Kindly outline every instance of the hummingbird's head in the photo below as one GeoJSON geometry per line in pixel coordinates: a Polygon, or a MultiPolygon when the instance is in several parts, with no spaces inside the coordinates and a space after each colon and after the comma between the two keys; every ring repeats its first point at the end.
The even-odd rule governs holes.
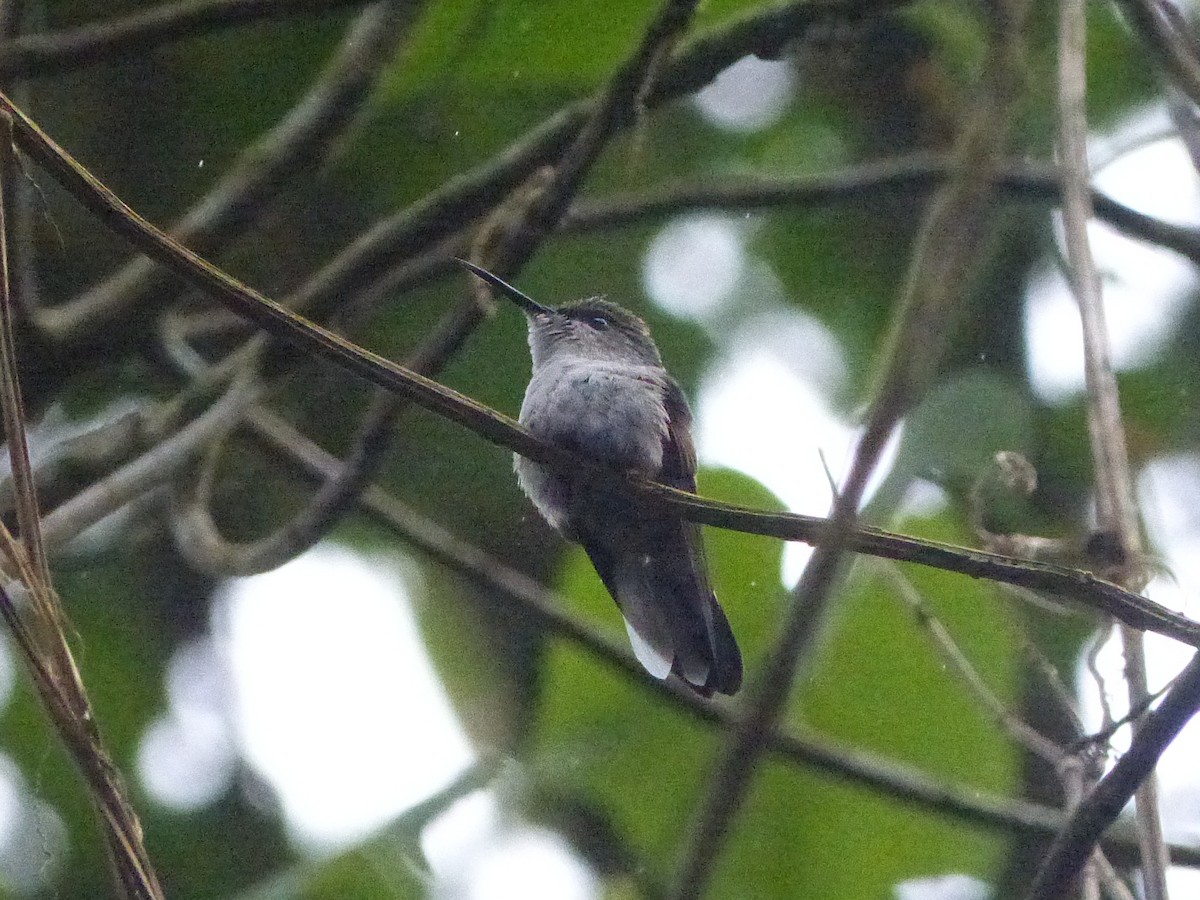
{"type": "Polygon", "coordinates": [[[546,312],[527,312],[530,345],[535,367],[559,354],[598,360],[626,362],[639,365],[662,366],[661,357],[644,321],[626,309],[601,297],[593,297],[564,305],[546,312]]]}
{"type": "Polygon", "coordinates": [[[644,321],[623,307],[599,297],[590,298],[554,308],[539,303],[490,272],[460,259],[460,263],[518,305],[526,315],[529,327],[529,342],[535,368],[559,356],[566,356],[662,367],[661,357],[644,321]]]}

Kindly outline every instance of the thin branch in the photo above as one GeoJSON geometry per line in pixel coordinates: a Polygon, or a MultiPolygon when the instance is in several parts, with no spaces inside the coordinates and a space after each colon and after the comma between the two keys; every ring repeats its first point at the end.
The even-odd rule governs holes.
{"type": "Polygon", "coordinates": [[[694,93],[710,82],[716,74],[750,53],[763,60],[779,58],[796,45],[814,26],[867,21],[886,16],[911,5],[910,0],[799,0],[799,2],[778,2],[774,5],[748,13],[745,17],[688,41],[677,55],[671,59],[644,98],[646,106],[652,108],[664,102],[694,93]]]}
{"type": "MultiPolygon", "coordinates": [[[[654,220],[693,210],[818,208],[873,199],[890,192],[925,193],[934,190],[954,171],[952,158],[944,154],[919,154],[853,166],[827,174],[791,177],[742,178],[723,183],[683,181],[633,193],[578,200],[565,215],[558,230],[565,234],[589,233],[654,220]]],[[[397,217],[389,227],[376,226],[283,302],[291,309],[310,311],[315,319],[336,300],[341,310],[362,310],[390,297],[461,271],[452,258],[470,253],[466,236],[453,235],[395,268],[389,261],[414,236],[396,224],[405,217],[397,217]]],[[[1094,189],[1091,198],[1095,215],[1129,235],[1173,251],[1200,264],[1200,234],[1193,228],[1166,222],[1137,211],[1094,189]]],[[[1008,198],[1054,205],[1060,204],[1062,180],[1056,165],[1012,162],[998,177],[997,189],[1008,198]]],[[[206,334],[225,333],[238,326],[239,319],[206,314],[189,326],[206,334]]]]}
{"type": "MultiPolygon", "coordinates": [[[[1142,545],[1116,377],[1112,367],[1100,280],[1088,241],[1087,225],[1091,215],[1087,153],[1086,78],[1086,21],[1084,0],[1064,0],[1060,8],[1059,85],[1059,146],[1063,184],[1063,218],[1068,264],[1082,320],[1089,433],[1096,487],[1096,513],[1099,532],[1112,537],[1117,552],[1112,571],[1116,582],[1139,588],[1145,583],[1142,545]]],[[[1169,864],[1160,818],[1157,786],[1152,773],[1137,792],[1136,815],[1142,848],[1143,887],[1148,900],[1167,900],[1166,871],[1169,864]]],[[[1125,671],[1130,707],[1135,708],[1149,697],[1143,634],[1124,625],[1120,630],[1126,661],[1125,671]]],[[[1135,720],[1132,727],[1135,737],[1141,725],[1135,720]]]]}
{"type": "Polygon", "coordinates": [[[247,406],[261,396],[262,386],[253,376],[252,370],[247,369],[236,377],[233,387],[207,410],[168,438],[160,441],[147,451],[91,485],[45,517],[42,526],[45,542],[50,551],[61,548],[87,528],[173,478],[202,454],[216,436],[228,430],[247,406]]]}
{"type": "Polygon", "coordinates": [[[1134,737],[1129,750],[1081,803],[1049,851],[1027,896],[1027,900],[1054,900],[1067,892],[1105,830],[1112,824],[1139,787],[1153,771],[1161,755],[1200,708],[1200,653],[1192,658],[1158,708],[1147,714],[1143,726],[1134,737]]]}
{"type": "MultiPolygon", "coordinates": [[[[1064,683],[1058,670],[1045,653],[1031,638],[1026,620],[1021,620],[1016,627],[1022,653],[1028,667],[1038,674],[1049,690],[1049,695],[1057,704],[1072,734],[1084,735],[1084,726],[1077,708],[1077,697],[1064,683]]],[[[1077,746],[1068,747],[1070,752],[1078,752],[1081,748],[1077,746]]],[[[1018,589],[1013,593],[1028,593],[1018,589]]]]}
{"type": "Polygon", "coordinates": [[[96,23],[50,34],[31,34],[0,43],[0,79],[17,79],[53,74],[106,60],[149,50],[165,43],[198,37],[211,32],[257,21],[309,14],[321,14],[346,6],[363,4],[363,0],[189,0],[171,5],[164,5],[120,19],[96,23]]]}
{"type": "Polygon", "coordinates": [[[954,671],[958,678],[1011,738],[1031,753],[1052,765],[1056,765],[1063,759],[1064,749],[1026,723],[994,692],[958,645],[944,624],[935,616],[911,581],[893,564],[883,564],[880,568],[913,614],[921,628],[926,632],[945,665],[954,671]]]}
{"type": "MultiPolygon", "coordinates": [[[[69,624],[53,585],[47,560],[26,436],[13,333],[15,315],[9,275],[5,184],[0,180],[0,402],[12,468],[22,543],[18,545],[5,526],[0,523],[0,551],[7,568],[0,580],[0,604],[49,719],[86,782],[92,802],[100,816],[118,890],[130,900],[161,900],[163,895],[143,840],[142,828],[116,768],[104,746],[83,682],[66,637],[69,624]],[[18,606],[12,597],[19,593],[27,600],[18,606]]],[[[15,153],[10,128],[0,135],[0,173],[12,173],[15,153]]]]}
{"type": "MultiPolygon", "coordinates": [[[[1066,801],[1065,805],[1068,815],[1077,809],[1086,787],[1094,782],[1089,771],[1092,767],[1087,765],[1084,759],[1076,757],[1067,757],[1060,767],[1066,801]]],[[[1096,863],[1096,851],[1093,850],[1082,868],[1078,893],[1078,900],[1100,900],[1100,891],[1098,873],[1096,863]]]]}
{"type": "MultiPolygon", "coordinates": [[[[33,574],[39,583],[50,584],[51,578],[39,525],[40,519],[34,477],[23,419],[25,408],[17,375],[17,356],[14,338],[16,305],[12,298],[8,244],[7,199],[9,186],[0,181],[0,406],[12,472],[20,537],[33,574]]],[[[0,170],[6,175],[15,171],[15,153],[10,134],[0,133],[0,170]]]]}
{"type": "Polygon", "coordinates": [[[1138,900],[1133,891],[1126,883],[1105,854],[1098,850],[1093,853],[1091,864],[1096,867],[1101,885],[1112,900],[1138,900]]]}
{"type": "MultiPolygon", "coordinates": [[[[34,475],[40,502],[49,510],[68,498],[81,486],[100,476],[130,457],[147,443],[148,408],[140,406],[122,413],[88,431],[55,443],[44,449],[35,468],[34,475]]],[[[15,490],[11,476],[0,477],[0,518],[15,510],[15,490]]]]}
{"type": "Polygon", "coordinates": [[[194,569],[217,577],[244,576],[270,571],[315,545],[357,501],[358,496],[378,471],[390,439],[397,406],[396,397],[378,391],[358,428],[349,454],[340,468],[305,505],[304,509],[264,538],[247,542],[232,542],[222,535],[210,511],[215,464],[224,444],[223,438],[232,432],[236,419],[230,420],[228,429],[215,435],[209,447],[209,454],[200,474],[187,489],[176,488],[171,520],[176,546],[194,569]]]}
{"type": "Polygon", "coordinates": [[[1118,5],[1160,66],[1165,70],[1179,89],[1194,103],[1200,105],[1200,61],[1197,57],[1195,42],[1187,36],[1182,16],[1171,5],[1171,0],[1118,0],[1118,5]]]}
{"type": "Polygon", "coordinates": [[[518,221],[511,223],[492,252],[492,258],[499,271],[506,276],[515,276],[547,233],[555,229],[608,141],[623,123],[632,120],[644,106],[646,97],[655,90],[667,57],[674,49],[691,23],[699,0],[666,0],[646,30],[637,48],[615,73],[594,105],[594,111],[556,167],[552,177],[543,185],[518,221]]]}
{"type": "Polygon", "coordinates": [[[1083,324],[1090,433],[1096,482],[1098,529],[1118,540],[1118,569],[1124,573],[1142,565],[1137,512],[1134,498],[1116,379],[1111,362],[1100,283],[1087,236],[1087,224],[1091,217],[1086,141],[1084,46],[1086,32],[1080,0],[1071,0],[1063,6],[1060,90],[1060,141],[1063,193],[1063,220],[1068,262],[1083,324]]]}
{"type": "MultiPolygon", "coordinates": [[[[359,425],[344,465],[290,520],[262,539],[241,543],[231,542],[222,535],[209,510],[210,477],[223,442],[214,439],[202,476],[191,484],[189,497],[176,490],[172,525],[177,546],[195,569],[214,575],[250,575],[270,570],[315,544],[355,502],[364,485],[374,477],[384,460],[395,418],[403,408],[403,398],[379,390],[359,425]]],[[[407,362],[407,369],[428,374],[439,370],[479,318],[464,318],[460,307],[447,315],[407,362]],[[459,336],[455,339],[446,336],[451,330],[459,336]]],[[[185,324],[169,317],[162,330],[169,357],[185,373],[194,378],[211,368],[187,343],[185,324]]],[[[242,347],[244,352],[257,358],[269,344],[262,333],[242,347]]],[[[363,298],[343,297],[343,319],[361,307],[363,298]]],[[[292,309],[306,304],[303,286],[299,292],[283,302],[292,309]]],[[[421,257],[396,272],[403,278],[423,264],[421,257]]]]}
{"type": "MultiPolygon", "coordinates": [[[[585,233],[657,219],[692,210],[726,209],[813,208],[876,199],[882,194],[895,193],[918,194],[933,191],[954,173],[954,158],[946,154],[919,154],[853,166],[826,174],[789,177],[742,177],[727,181],[684,181],[659,185],[646,191],[584,200],[573,206],[561,225],[565,233],[585,233]]],[[[1090,196],[1096,216],[1130,235],[1174,251],[1200,265],[1200,236],[1195,228],[1165,222],[1135,210],[1094,189],[1090,196]]],[[[1058,168],[1049,164],[1009,162],[997,176],[996,187],[1005,197],[1056,205],[1062,201],[1062,179],[1058,168]]]]}
{"type": "Polygon", "coordinates": [[[1101,730],[1092,734],[1085,733],[1081,728],[1076,728],[1077,734],[1069,749],[1073,752],[1079,752],[1091,748],[1095,748],[1108,745],[1117,731],[1123,727],[1130,724],[1146,715],[1155,702],[1173,687],[1178,676],[1166,685],[1143,700],[1142,704],[1132,709],[1119,719],[1107,722],[1101,730]]]}
{"type": "MultiPolygon", "coordinates": [[[[328,882],[328,870],[346,864],[350,858],[356,867],[377,854],[383,861],[389,878],[399,880],[393,870],[398,856],[404,858],[406,849],[419,846],[419,837],[427,826],[460,799],[489,788],[504,775],[507,760],[495,755],[484,755],[463,771],[455,780],[432,796],[409,808],[361,844],[343,851],[339,856],[308,856],[266,877],[262,882],[229,896],[229,900],[277,900],[320,893],[328,882]]],[[[400,897],[411,893],[411,888],[406,884],[391,891],[383,889],[381,897],[400,897]]]]}

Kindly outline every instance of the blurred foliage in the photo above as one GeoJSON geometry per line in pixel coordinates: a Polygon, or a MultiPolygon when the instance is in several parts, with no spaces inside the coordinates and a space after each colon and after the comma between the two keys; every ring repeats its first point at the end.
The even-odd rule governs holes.
{"type": "MultiPolygon", "coordinates": [[[[558,109],[599,89],[639,38],[653,4],[624,0],[598,5],[569,0],[440,0],[424,5],[374,97],[333,161],[286,190],[269,218],[217,260],[271,296],[282,296],[368,226],[495,154],[558,109]]],[[[503,794],[511,812],[560,831],[623,898],[668,878],[719,746],[717,733],[559,638],[539,633],[460,578],[430,565],[417,605],[423,637],[473,740],[516,753],[524,772],[503,794]]],[[[583,192],[596,198],[683,178],[710,183],[745,175],[805,175],[916,150],[945,150],[970,102],[985,39],[976,8],[946,0],[925,0],[789,50],[798,84],[778,122],[752,135],[719,131],[685,100],[647,113],[610,145],[583,192]]],[[[231,28],[26,83],[18,95],[47,130],[141,213],[164,225],[184,213],[239,155],[305,95],[355,14],[346,9],[231,28]]],[[[1053,253],[1047,207],[1002,214],[937,384],[907,420],[896,464],[869,510],[875,523],[966,545],[970,487],[998,449],[1021,450],[1043,477],[1030,517],[1049,533],[1080,533],[1091,473],[1082,405],[1047,406],[1032,393],[1024,363],[1021,287],[1053,253]],[[919,518],[897,518],[915,481],[938,484],[947,501],[919,518]]],[[[982,792],[1014,796],[1024,791],[1017,751],[940,659],[878,563],[856,565],[788,711],[791,721],[982,792]]],[[[995,882],[1010,848],[1007,840],[774,758],[764,763],[719,867],[713,896],[744,899],[808,896],[839,900],[886,897],[901,880],[957,872],[995,882]]],[[[100,547],[65,559],[58,573],[99,723],[131,782],[141,735],[166,708],[163,674],[175,647],[208,629],[212,580],[193,574],[172,546],[161,506],[150,504],[114,526],[100,547]]],[[[826,400],[849,418],[865,401],[926,198],[907,190],[854,201],[747,213],[743,219],[750,264],[770,272],[787,304],[827,326],[845,350],[851,388],[826,400]]],[[[325,860],[305,859],[252,773],[201,812],[161,809],[134,783],[151,848],[170,898],[415,897],[427,894],[414,834],[382,838],[325,860]]],[[[533,514],[514,484],[509,454],[429,415],[404,412],[380,483],[457,534],[558,589],[596,628],[624,641],[619,615],[580,549],[564,547],[533,514]]],[[[725,349],[733,328],[707,328],[652,307],[642,282],[643,256],[661,223],[647,220],[617,231],[550,239],[519,279],[523,289],[549,303],[602,292],[645,315],[673,372],[690,391],[725,349]]],[[[18,766],[30,794],[50,805],[66,824],[66,846],[46,852],[44,897],[105,897],[110,887],[98,830],[79,782],[23,680],[0,720],[0,750],[18,766]]],[[[998,695],[1019,705],[1030,679],[1017,652],[1025,626],[1065,674],[1091,629],[1041,612],[1022,616],[991,586],[940,572],[903,570],[998,695]]],[[[124,398],[165,399],[181,388],[157,352],[113,334],[110,348],[75,355],[28,345],[29,394],[40,411],[53,401],[79,421],[124,398]]],[[[789,597],[780,580],[781,545],[769,540],[710,529],[705,535],[714,581],[753,671],[770,645],[789,597]]],[[[1195,448],[1197,371],[1193,306],[1185,326],[1152,364],[1123,378],[1135,457],[1195,448]]],[[[128,257],[128,250],[39,173],[41,213],[34,223],[41,291],[47,304],[66,301],[128,257]]],[[[256,444],[235,440],[223,458],[215,509],[231,535],[263,535],[311,493],[256,444]]],[[[1158,98],[1158,79],[1109,5],[1090,7],[1089,115],[1107,128],[1158,98]]],[[[511,415],[517,412],[529,366],[521,316],[502,308],[469,339],[441,380],[511,415]]],[[[323,447],[346,448],[370,391],[341,373],[302,362],[271,399],[323,447]]],[[[401,360],[465,291],[466,281],[453,278],[391,297],[354,331],[363,345],[401,360]]],[[[1017,152],[1048,159],[1054,131],[1054,8],[1043,7],[1034,22],[1017,152]]],[[[28,6],[31,28],[59,28],[153,7],[135,0],[48,0],[28,6]]],[[[762,485],[732,471],[703,471],[702,493],[753,507],[782,508],[762,485]]],[[[702,3],[701,32],[772,5],[744,0],[702,3]]],[[[358,546],[390,544],[387,531],[355,519],[337,534],[358,546]]],[[[738,292],[723,316],[749,319],[778,301],[738,292]]]]}

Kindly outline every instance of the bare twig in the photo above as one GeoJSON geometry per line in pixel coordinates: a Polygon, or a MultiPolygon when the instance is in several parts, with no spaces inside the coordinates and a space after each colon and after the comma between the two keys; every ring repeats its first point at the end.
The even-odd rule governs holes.
{"type": "Polygon", "coordinates": [[[1145,43],[1159,64],[1171,77],[1180,90],[1190,98],[1193,103],[1200,104],[1200,60],[1197,56],[1195,41],[1188,38],[1181,16],[1171,7],[1171,0],[1119,0],[1118,5],[1145,43]]]}
{"type": "Polygon", "coordinates": [[[237,376],[231,389],[222,395],[208,410],[167,438],[156,443],[152,448],[90,486],[46,516],[43,522],[44,539],[51,551],[60,548],[87,528],[151,490],[167,482],[201,455],[215,437],[228,430],[246,406],[261,395],[261,385],[253,378],[253,369],[247,369],[237,376]]]}
{"type": "Polygon", "coordinates": [[[640,110],[661,76],[665,58],[679,42],[691,21],[697,5],[696,0],[667,0],[650,23],[637,48],[615,73],[594,105],[594,111],[576,139],[563,155],[553,174],[536,194],[519,222],[513,223],[492,253],[499,270],[508,275],[515,275],[545,235],[556,227],[612,134],[640,110]]]}
{"type": "MultiPolygon", "coordinates": [[[[21,543],[15,541],[6,527],[0,524],[0,553],[8,569],[0,575],[0,614],[9,625],[48,717],[81,773],[102,821],[117,887],[129,900],[161,900],[162,892],[144,843],[140,821],[126,794],[120,775],[104,746],[81,678],[66,637],[68,622],[53,585],[47,561],[26,437],[13,333],[15,316],[8,265],[5,185],[0,180],[0,401],[13,475],[21,543]]],[[[0,134],[0,173],[12,172],[14,151],[10,127],[0,134]]]]}
{"type": "MultiPolygon", "coordinates": [[[[297,517],[265,539],[245,546],[226,542],[208,513],[205,497],[180,506],[174,520],[178,546],[198,565],[210,570],[245,573],[265,571],[312,545],[354,502],[356,496],[382,463],[394,416],[403,408],[399,397],[380,392],[374,400],[367,421],[360,428],[352,458],[337,478],[328,483],[297,517]]],[[[505,232],[515,239],[508,252],[526,258],[555,226],[614,131],[616,121],[627,114],[627,107],[644,94],[656,67],[690,21],[695,3],[671,0],[651,22],[637,49],[615,73],[603,98],[576,139],[567,147],[560,162],[521,211],[522,225],[505,232]]],[[[410,371],[426,375],[437,374],[485,316],[487,311],[471,298],[446,315],[407,364],[410,371]]],[[[213,466],[208,465],[197,486],[201,494],[207,494],[213,466]]],[[[302,306],[312,297],[298,296],[293,300],[302,306]]]]}
{"type": "MultiPolygon", "coordinates": [[[[148,408],[138,407],[121,413],[83,433],[56,443],[45,450],[36,464],[34,473],[40,502],[49,510],[70,496],[83,483],[101,475],[127,459],[144,446],[148,435],[148,408]]],[[[15,510],[15,491],[11,476],[0,477],[0,516],[6,516],[15,510]]]]}
{"type": "Polygon", "coordinates": [[[1068,890],[1105,830],[1117,817],[1131,797],[1154,769],[1163,752],[1200,708],[1200,653],[1192,658],[1158,708],[1147,714],[1142,728],[1135,734],[1128,752],[1085,798],[1055,842],[1047,855],[1027,896],[1027,900],[1049,900],[1060,897],[1068,890]]]}
{"type": "MultiPolygon", "coordinates": [[[[25,409],[17,376],[17,358],[14,337],[15,326],[9,267],[6,186],[0,181],[0,407],[12,470],[18,523],[22,545],[32,573],[39,583],[50,584],[50,573],[42,540],[34,477],[23,419],[25,409]]],[[[0,133],[0,167],[6,174],[12,172],[15,153],[9,135],[0,133]]]]}
{"type": "Polygon", "coordinates": [[[172,525],[177,547],[195,569],[217,576],[250,575],[270,571],[315,545],[355,502],[362,490],[377,472],[385,453],[397,407],[396,397],[382,392],[376,394],[354,440],[352,450],[340,469],[292,519],[263,538],[245,543],[232,542],[222,535],[209,509],[216,460],[223,447],[223,439],[237,423],[236,417],[229,420],[226,429],[213,435],[208,457],[199,476],[189,488],[176,488],[172,525]]]}
{"type": "Polygon", "coordinates": [[[1077,707],[1076,695],[1064,684],[1058,669],[1048,658],[1043,650],[1031,639],[1027,626],[1023,622],[1018,625],[1020,647],[1029,667],[1040,676],[1050,690],[1050,696],[1056,700],[1062,715],[1067,721],[1072,732],[1081,735],[1085,732],[1077,707]]]}
{"type": "MultiPolygon", "coordinates": [[[[561,226],[566,233],[585,233],[701,209],[820,208],[835,204],[860,202],[891,193],[926,193],[934,190],[954,173],[955,159],[947,154],[923,153],[853,166],[827,174],[786,177],[745,177],[720,183],[687,181],[663,184],[639,193],[584,200],[572,208],[561,226]]],[[[1130,235],[1174,251],[1200,264],[1200,238],[1194,228],[1165,222],[1135,210],[1094,189],[1090,196],[1096,216],[1130,235]]],[[[997,176],[996,188],[1002,195],[1014,199],[1052,204],[1061,203],[1062,181],[1058,167],[1046,164],[1009,162],[997,176]]]]}
{"type": "Polygon", "coordinates": [[[893,564],[886,563],[878,566],[893,585],[900,597],[913,613],[921,627],[926,631],[943,660],[987,710],[995,721],[1016,741],[1027,750],[1052,765],[1057,765],[1063,757],[1063,748],[1027,724],[1000,699],[963,652],[945,626],[933,613],[910,580],[893,564]]]}
{"type": "MultiPolygon", "coordinates": [[[[1068,814],[1073,813],[1079,806],[1086,786],[1090,786],[1094,780],[1091,776],[1090,768],[1082,757],[1066,757],[1060,767],[1066,800],[1065,807],[1068,814]]],[[[1095,862],[1096,853],[1093,849],[1081,872],[1081,882],[1078,895],[1079,900],[1100,900],[1099,880],[1095,862]]]]}
{"type": "MultiPolygon", "coordinates": [[[[573,205],[563,219],[559,230],[566,234],[588,233],[661,218],[691,210],[720,209],[820,208],[836,204],[859,202],[894,192],[930,192],[953,173],[953,159],[947,155],[923,153],[884,161],[867,163],[823,175],[740,179],[719,184],[687,181],[663,185],[633,194],[582,200],[573,205]]],[[[428,239],[416,225],[415,208],[374,227],[305,284],[285,304],[296,310],[308,310],[316,319],[336,299],[340,309],[369,307],[382,299],[460,271],[452,258],[468,254],[467,238],[454,234],[397,267],[393,261],[428,239]]],[[[1096,216],[1133,237],[1169,249],[1200,264],[1200,238],[1195,229],[1155,219],[1093,189],[1092,202],[1096,216]]],[[[1018,200],[1057,205],[1061,200],[1061,177],[1055,165],[1011,162],[998,177],[997,188],[1003,195],[1018,200]]],[[[230,317],[208,323],[206,329],[221,332],[235,326],[237,320],[230,317]]]]}

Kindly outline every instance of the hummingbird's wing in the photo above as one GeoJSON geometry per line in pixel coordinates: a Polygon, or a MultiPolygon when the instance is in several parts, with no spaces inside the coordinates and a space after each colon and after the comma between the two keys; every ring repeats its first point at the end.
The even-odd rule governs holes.
{"type": "MultiPolygon", "coordinates": [[[[676,660],[677,665],[685,679],[702,693],[734,694],[741,685],[743,671],[741,654],[730,625],[710,586],[701,533],[698,524],[675,518],[668,546],[663,548],[666,554],[680,556],[685,564],[665,567],[664,576],[669,583],[661,585],[662,590],[671,592],[688,603],[704,624],[708,669],[707,677],[699,684],[687,677],[688,660],[676,660]]],[[[668,426],[663,443],[663,465],[657,479],[680,490],[696,493],[697,460],[692,434],[692,415],[682,390],[668,375],[663,384],[668,426]]]]}
{"type": "MultiPolygon", "coordinates": [[[[673,672],[700,695],[737,692],[742,678],[742,658],[728,621],[709,586],[699,527],[673,515],[650,513],[621,494],[576,483],[571,488],[569,532],[583,547],[623,615],[635,654],[646,670],[662,680],[673,672]]],[[[662,464],[658,472],[644,472],[671,486],[695,493],[696,456],[691,436],[692,417],[681,389],[665,372],[644,380],[662,393],[667,422],[662,435],[662,464]]]]}

